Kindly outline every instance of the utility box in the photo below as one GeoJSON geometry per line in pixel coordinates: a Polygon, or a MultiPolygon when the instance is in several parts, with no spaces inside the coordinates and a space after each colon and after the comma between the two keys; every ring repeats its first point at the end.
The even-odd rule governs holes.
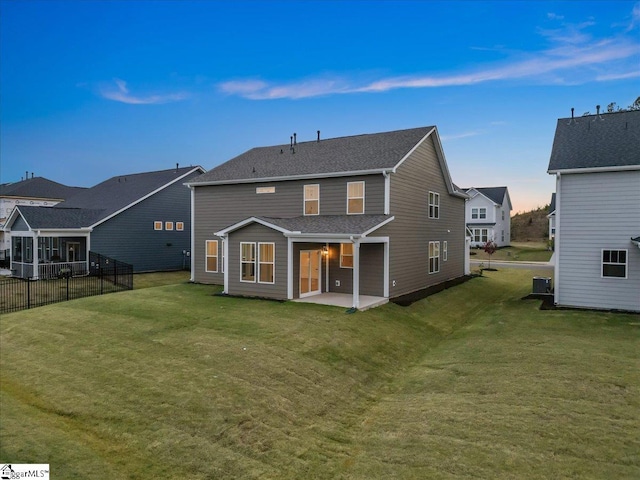
{"type": "Polygon", "coordinates": [[[533,293],[538,294],[551,293],[551,278],[547,277],[533,277],[533,293]]]}

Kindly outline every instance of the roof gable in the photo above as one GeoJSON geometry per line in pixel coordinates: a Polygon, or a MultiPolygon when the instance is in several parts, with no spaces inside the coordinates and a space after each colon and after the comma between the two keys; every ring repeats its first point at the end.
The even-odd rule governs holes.
{"type": "Polygon", "coordinates": [[[599,115],[593,115],[575,118],[558,118],[548,170],[549,174],[564,170],[585,169],[603,169],[633,167],[640,167],[640,111],[626,111],[599,115]]]}
{"type": "MultiPolygon", "coordinates": [[[[501,187],[473,187],[464,190],[468,195],[470,191],[474,190],[481,194],[490,200],[497,205],[502,206],[506,194],[508,198],[508,190],[506,186],[501,187]]],[[[511,208],[510,203],[508,208],[511,208]]],[[[510,200],[507,198],[508,202],[510,200]]]]}
{"type": "Polygon", "coordinates": [[[83,192],[64,202],[52,208],[71,209],[84,209],[96,211],[100,211],[100,215],[88,226],[93,226],[130,207],[159,191],[183,179],[193,173],[205,171],[200,167],[184,167],[173,169],[143,173],[115,176],[83,192]]]}
{"type": "Polygon", "coordinates": [[[76,229],[85,228],[89,225],[102,214],[102,210],[51,207],[31,206],[16,206],[6,224],[6,229],[10,230],[17,218],[22,217],[31,230],[62,229],[76,229]]]}
{"type": "Polygon", "coordinates": [[[254,148],[212,169],[194,180],[191,184],[232,183],[298,177],[358,173],[372,171],[392,170],[436,127],[422,127],[412,129],[327,139],[322,140],[254,148]]]}

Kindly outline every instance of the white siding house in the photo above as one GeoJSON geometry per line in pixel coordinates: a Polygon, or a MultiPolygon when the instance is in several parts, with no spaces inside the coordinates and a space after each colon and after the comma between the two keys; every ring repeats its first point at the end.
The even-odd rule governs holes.
{"type": "Polygon", "coordinates": [[[554,299],[556,304],[562,306],[631,311],[640,311],[640,137],[640,110],[558,120],[548,173],[556,175],[555,218],[556,222],[555,241],[556,258],[554,299]]]}
{"type": "Polygon", "coordinates": [[[471,238],[471,247],[482,247],[487,241],[491,240],[501,247],[510,245],[510,214],[512,207],[507,187],[476,187],[463,189],[470,197],[466,204],[465,215],[468,234],[471,238]]]}

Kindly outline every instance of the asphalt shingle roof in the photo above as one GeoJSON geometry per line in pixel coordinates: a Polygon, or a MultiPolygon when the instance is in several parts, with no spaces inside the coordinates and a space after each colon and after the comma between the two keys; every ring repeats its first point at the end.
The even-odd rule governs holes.
{"type": "Polygon", "coordinates": [[[86,227],[92,224],[103,215],[103,210],[87,209],[50,207],[28,206],[19,206],[18,208],[25,220],[32,229],[42,229],[53,228],[72,229],[86,227]]]}
{"type": "Polygon", "coordinates": [[[619,112],[573,118],[562,118],[558,120],[549,164],[548,171],[552,172],[570,169],[633,166],[640,166],[640,111],[619,112]]]}
{"type": "Polygon", "coordinates": [[[101,215],[96,221],[106,217],[128,206],[198,167],[183,167],[166,170],[115,176],[81,193],[62,203],[58,204],[55,208],[81,208],[101,211],[101,215]]]}
{"type": "MultiPolygon", "coordinates": [[[[507,189],[506,185],[503,187],[471,187],[481,193],[498,205],[502,205],[507,189]]],[[[464,190],[467,192],[472,189],[470,188],[464,190]]]]}
{"type": "Polygon", "coordinates": [[[22,197],[31,198],[46,199],[65,200],[87,189],[80,187],[70,187],[47,179],[43,177],[35,177],[17,182],[0,184],[0,196],[22,197]]]}
{"type": "Polygon", "coordinates": [[[266,147],[254,148],[212,169],[190,182],[195,183],[244,181],[305,175],[318,175],[334,173],[363,171],[392,168],[435,127],[422,127],[411,129],[379,133],[301,142],[297,143],[292,150],[290,143],[266,147]]]}

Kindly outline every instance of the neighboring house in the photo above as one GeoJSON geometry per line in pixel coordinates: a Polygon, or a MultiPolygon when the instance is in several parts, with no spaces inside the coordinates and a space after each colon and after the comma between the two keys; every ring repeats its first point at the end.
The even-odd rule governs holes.
{"type": "Polygon", "coordinates": [[[511,228],[510,215],[512,207],[507,187],[473,187],[464,190],[470,198],[466,205],[466,223],[472,247],[482,247],[491,239],[499,247],[510,245],[510,232],[511,228]]]}
{"type": "Polygon", "coordinates": [[[134,272],[179,270],[188,266],[190,253],[191,209],[190,190],[183,184],[205,171],[200,167],[176,168],[168,170],[117,176],[75,195],[71,199],[52,207],[16,206],[8,220],[4,230],[12,232],[11,268],[16,276],[35,279],[56,276],[61,268],[70,268],[76,274],[88,272],[88,252],[92,251],[133,265],[134,272]]]}
{"type": "Polygon", "coordinates": [[[296,299],[328,291],[352,295],[354,308],[360,308],[360,294],[388,299],[465,275],[465,254],[464,193],[456,189],[452,183],[436,126],[413,129],[319,140],[298,143],[294,136],[289,144],[255,148],[234,158],[190,182],[194,207],[192,261],[192,281],[223,285],[226,294],[284,299],[296,299]]]}
{"type": "Polygon", "coordinates": [[[548,232],[548,236],[549,240],[554,240],[555,236],[556,220],[556,194],[552,192],[552,195],[548,211],[549,212],[547,216],[549,223],[548,232]]]}
{"type": "Polygon", "coordinates": [[[556,176],[555,284],[554,295],[556,304],[564,306],[640,311],[640,111],[627,111],[600,115],[593,115],[576,118],[563,118],[558,120],[548,169],[548,173],[556,176]]]}
{"type": "Polygon", "coordinates": [[[63,201],[84,190],[84,188],[78,187],[69,187],[42,177],[33,177],[33,173],[30,179],[27,174],[25,179],[18,182],[0,184],[0,260],[8,259],[11,243],[11,239],[10,235],[5,233],[2,229],[15,206],[53,206],[63,201]]]}

